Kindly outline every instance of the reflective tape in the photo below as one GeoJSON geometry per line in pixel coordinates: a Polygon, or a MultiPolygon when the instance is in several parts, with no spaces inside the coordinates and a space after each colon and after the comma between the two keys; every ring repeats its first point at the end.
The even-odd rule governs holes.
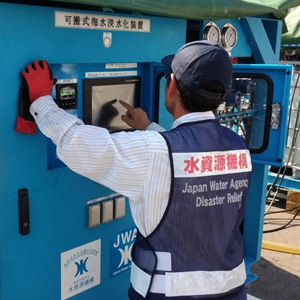
{"type": "Polygon", "coordinates": [[[131,283],[135,291],[139,293],[141,296],[145,297],[148,291],[151,281],[151,276],[145,272],[141,269],[132,261],[131,270],[131,283]]]}
{"type": "Polygon", "coordinates": [[[172,271],[171,257],[171,253],[167,252],[161,252],[155,251],[155,254],[157,258],[157,263],[156,270],[159,271],[172,271]]]}
{"type": "MultiPolygon", "coordinates": [[[[244,261],[238,266],[230,271],[206,271],[184,272],[174,272],[176,273],[167,272],[163,275],[154,275],[150,290],[150,292],[164,294],[168,297],[185,296],[210,295],[216,295],[225,293],[244,284],[246,279],[246,274],[244,261]]],[[[141,288],[137,283],[135,288],[138,293],[141,288]]],[[[143,285],[143,281],[142,279],[138,281],[143,285]]],[[[136,265],[135,268],[139,268],[136,265]]]]}
{"type": "Polygon", "coordinates": [[[186,272],[170,273],[166,273],[166,288],[165,292],[166,296],[182,296],[205,295],[214,295],[218,294],[225,293],[244,284],[246,277],[245,265],[244,261],[238,266],[230,271],[206,271],[186,272]]]}
{"type": "MultiPolygon", "coordinates": [[[[147,273],[141,269],[133,262],[132,261],[131,272],[131,283],[133,287],[138,293],[144,297],[146,295],[150,285],[151,280],[151,276],[147,273]]],[[[157,258],[157,263],[156,270],[161,271],[170,271],[172,270],[171,265],[171,253],[167,252],[155,252],[155,254],[157,258]]],[[[164,281],[165,283],[165,276],[161,274],[162,278],[157,277],[153,279],[156,283],[153,285],[158,286],[158,291],[162,290],[165,286],[164,281]]],[[[156,293],[156,291],[150,291],[156,293]]]]}

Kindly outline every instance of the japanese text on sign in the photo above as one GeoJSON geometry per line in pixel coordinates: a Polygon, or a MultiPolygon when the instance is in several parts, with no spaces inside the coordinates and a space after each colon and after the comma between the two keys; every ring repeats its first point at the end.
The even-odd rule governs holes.
{"type": "Polygon", "coordinates": [[[67,12],[55,11],[55,26],[58,27],[76,28],[85,29],[90,29],[122,31],[143,32],[150,32],[150,19],[133,18],[121,17],[102,15],[97,15],[67,12]]]}
{"type": "Polygon", "coordinates": [[[173,153],[175,177],[196,177],[218,175],[233,173],[248,172],[252,170],[251,163],[251,159],[248,150],[238,150],[236,151],[215,152],[199,153],[173,153]]]}
{"type": "Polygon", "coordinates": [[[100,284],[100,278],[101,276],[100,272],[101,268],[101,240],[97,240],[86,244],[72,249],[65,252],[61,253],[61,299],[64,300],[73,297],[73,296],[83,292],[100,284]]]}

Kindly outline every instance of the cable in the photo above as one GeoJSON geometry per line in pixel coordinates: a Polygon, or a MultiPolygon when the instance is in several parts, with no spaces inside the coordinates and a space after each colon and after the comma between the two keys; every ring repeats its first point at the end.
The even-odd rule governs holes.
{"type": "MultiPolygon", "coordinates": [[[[267,215],[282,213],[288,212],[291,211],[297,210],[297,211],[292,219],[286,224],[278,228],[273,229],[269,230],[263,231],[263,233],[269,233],[277,231],[284,229],[293,222],[300,212],[300,204],[294,207],[294,208],[282,210],[274,212],[268,212],[267,215]]],[[[269,221],[271,219],[265,219],[265,221],[269,221]]],[[[268,223],[264,222],[264,226],[265,225],[268,223]]],[[[300,224],[299,224],[295,226],[299,226],[300,224]]]]}
{"type": "MultiPolygon", "coordinates": [[[[284,168],[280,182],[269,206],[265,213],[265,216],[269,212],[271,208],[274,203],[280,187],[283,181],[287,168],[289,162],[294,148],[299,131],[299,127],[298,130],[295,130],[293,137],[289,154],[287,161],[284,168]]],[[[290,105],[289,118],[289,122],[291,121],[291,117],[292,107],[295,97],[295,94],[300,76],[300,71],[298,74],[293,93],[292,100],[290,105]]],[[[277,174],[277,175],[268,191],[266,198],[268,198],[275,185],[276,184],[282,169],[282,167],[281,166],[277,174]]],[[[295,124],[295,127],[297,123],[298,124],[300,113],[300,105],[298,105],[298,109],[295,124]]]]}
{"type": "Polygon", "coordinates": [[[291,209],[287,209],[274,212],[268,212],[267,215],[273,214],[282,213],[295,210],[298,209],[300,209],[300,204],[291,209]]]}
{"type": "MultiPolygon", "coordinates": [[[[266,225],[273,226],[277,225],[275,226],[279,226],[284,225],[284,223],[276,221],[277,222],[273,221],[273,222],[271,221],[264,224],[266,225]]],[[[295,223],[297,219],[296,220],[292,220],[294,221],[286,228],[285,229],[285,230],[289,228],[300,227],[300,223],[295,223]]]]}
{"type": "Polygon", "coordinates": [[[279,231],[286,228],[289,224],[291,224],[298,215],[300,213],[300,209],[299,208],[297,212],[290,221],[286,224],[280,227],[274,229],[268,230],[263,231],[263,233],[270,233],[274,232],[279,231]]]}
{"type": "MultiPolygon", "coordinates": [[[[275,217],[271,218],[273,217],[269,217],[264,220],[270,222],[275,221],[279,221],[277,222],[282,221],[287,221],[290,219],[287,217],[275,217]]],[[[294,221],[298,221],[300,226],[300,219],[298,219],[294,221]]]]}

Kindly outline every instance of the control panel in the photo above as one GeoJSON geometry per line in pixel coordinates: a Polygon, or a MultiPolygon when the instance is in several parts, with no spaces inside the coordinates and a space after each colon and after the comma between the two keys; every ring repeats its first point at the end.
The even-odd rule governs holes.
{"type": "Polygon", "coordinates": [[[88,221],[87,219],[87,224],[89,228],[95,227],[112,221],[118,219],[125,217],[126,203],[126,198],[120,195],[114,195],[107,196],[103,198],[100,198],[89,201],[88,204],[87,211],[88,211],[87,215],[88,221]]]}

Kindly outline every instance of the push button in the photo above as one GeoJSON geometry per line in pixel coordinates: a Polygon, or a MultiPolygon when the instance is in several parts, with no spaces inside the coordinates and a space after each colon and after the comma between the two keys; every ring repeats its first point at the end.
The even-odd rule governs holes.
{"type": "Polygon", "coordinates": [[[126,201],[124,197],[119,197],[121,198],[116,198],[114,202],[114,219],[119,219],[124,217],[125,215],[125,207],[126,201]]]}
{"type": "Polygon", "coordinates": [[[93,205],[88,207],[88,227],[91,228],[99,225],[100,223],[100,221],[101,205],[99,204],[95,205],[93,205]]]}
{"type": "Polygon", "coordinates": [[[108,223],[113,220],[113,200],[108,201],[102,202],[102,209],[101,222],[104,223],[108,223]]]}

